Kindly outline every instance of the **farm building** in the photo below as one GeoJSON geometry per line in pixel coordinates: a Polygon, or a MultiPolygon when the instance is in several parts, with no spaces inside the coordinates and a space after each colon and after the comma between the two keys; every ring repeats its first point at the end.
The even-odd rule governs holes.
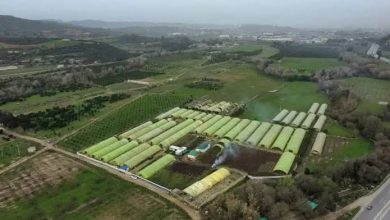
{"type": "Polygon", "coordinates": [[[187,147],[180,147],[172,145],[172,146],[169,147],[169,150],[175,153],[175,155],[180,156],[184,154],[187,150],[187,147]]]}
{"type": "Polygon", "coordinates": [[[313,127],[316,131],[321,131],[326,121],[326,116],[322,115],[321,115],[316,122],[313,127]]]}
{"type": "Polygon", "coordinates": [[[326,110],[328,106],[328,105],[324,103],[325,104],[321,104],[321,106],[320,106],[318,111],[317,114],[318,115],[324,115],[326,110]]]}
{"type": "Polygon", "coordinates": [[[147,121],[149,122],[146,122],[126,132],[120,135],[119,134],[119,138],[125,138],[130,137],[128,136],[144,128],[153,124],[153,122],[151,121],[147,121]]]}
{"type": "Polygon", "coordinates": [[[289,112],[287,116],[285,116],[283,120],[282,119],[281,124],[285,125],[289,125],[294,119],[296,117],[297,113],[296,111],[292,111],[290,112],[289,112]]]}
{"type": "Polygon", "coordinates": [[[298,153],[305,136],[306,132],[304,129],[298,128],[294,130],[294,132],[285,149],[285,151],[287,151],[296,154],[298,153]]]}
{"type": "Polygon", "coordinates": [[[274,149],[278,149],[283,152],[290,138],[294,131],[294,129],[290,127],[284,127],[275,141],[271,148],[274,149]]]}
{"type": "Polygon", "coordinates": [[[238,124],[231,129],[228,133],[224,135],[224,138],[231,140],[235,140],[233,139],[250,123],[250,120],[246,119],[242,119],[238,124]]]}
{"type": "Polygon", "coordinates": [[[266,133],[269,129],[271,126],[271,124],[266,122],[265,122],[261,124],[253,133],[246,141],[246,144],[253,146],[256,146],[266,133]]]}
{"type": "Polygon", "coordinates": [[[251,123],[236,136],[235,141],[242,143],[247,140],[250,136],[257,128],[260,124],[260,122],[256,121],[252,121],[251,123]]]}
{"type": "Polygon", "coordinates": [[[282,121],[283,119],[289,112],[287,109],[284,109],[276,115],[272,120],[272,122],[278,123],[282,121]]]}
{"type": "Polygon", "coordinates": [[[273,125],[261,141],[260,140],[259,146],[261,147],[270,148],[272,144],[275,140],[282,129],[282,126],[280,125],[274,124],[276,125],[273,125]]]}
{"type": "Polygon", "coordinates": [[[324,144],[325,146],[326,134],[322,132],[320,132],[318,133],[312,148],[311,153],[314,155],[321,155],[323,150],[324,144]]]}
{"type": "Polygon", "coordinates": [[[222,127],[216,132],[215,131],[214,137],[221,138],[235,126],[240,122],[240,119],[238,118],[232,118],[229,122],[222,127]]]}
{"type": "Polygon", "coordinates": [[[230,171],[225,168],[219,168],[218,170],[212,173],[199,181],[196,182],[184,189],[183,191],[189,195],[193,197],[195,197],[199,195],[207,190],[211,188],[218,183],[222,181],[227,177],[230,175],[230,171]]]}
{"type": "Polygon", "coordinates": [[[290,126],[295,127],[300,127],[306,116],[306,113],[304,112],[300,112],[295,118],[290,125],[290,126]]]}
{"type": "Polygon", "coordinates": [[[200,144],[199,146],[197,146],[195,150],[199,152],[204,153],[208,150],[210,149],[211,145],[208,143],[204,143],[200,144]]]}
{"type": "Polygon", "coordinates": [[[137,173],[144,178],[147,179],[151,177],[159,171],[175,161],[176,160],[174,156],[169,154],[166,155],[155,161],[137,173]]]}
{"type": "Polygon", "coordinates": [[[295,157],[296,157],[295,154],[294,154],[290,152],[284,152],[281,156],[274,168],[273,171],[276,173],[288,174],[290,171],[294,163],[295,157]]]}
{"type": "Polygon", "coordinates": [[[188,158],[192,160],[196,160],[196,159],[199,155],[201,153],[195,150],[191,150],[187,155],[188,158]]]}
{"type": "Polygon", "coordinates": [[[312,124],[315,119],[316,115],[312,113],[309,113],[308,115],[302,124],[302,126],[301,127],[305,129],[307,129],[311,128],[311,126],[312,124]]]}

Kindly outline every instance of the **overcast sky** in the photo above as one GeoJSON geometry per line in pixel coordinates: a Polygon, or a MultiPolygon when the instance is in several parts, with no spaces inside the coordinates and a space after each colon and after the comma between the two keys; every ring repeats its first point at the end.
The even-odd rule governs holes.
{"type": "Polygon", "coordinates": [[[345,27],[386,28],[390,28],[390,0],[0,0],[0,14],[4,14],[33,19],[46,19],[79,20],[88,19],[112,21],[138,21],[161,22],[202,23],[225,24],[238,24],[249,23],[279,25],[298,27],[334,27],[338,28],[345,27]]]}

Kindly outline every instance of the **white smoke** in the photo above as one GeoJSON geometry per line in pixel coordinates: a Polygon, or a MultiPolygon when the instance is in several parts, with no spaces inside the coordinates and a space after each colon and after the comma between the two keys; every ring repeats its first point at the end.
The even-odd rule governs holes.
{"type": "Polygon", "coordinates": [[[230,143],[225,147],[223,151],[220,155],[219,158],[218,156],[212,166],[212,169],[216,169],[219,165],[223,164],[228,158],[234,158],[238,156],[240,152],[239,151],[239,146],[230,143]]]}

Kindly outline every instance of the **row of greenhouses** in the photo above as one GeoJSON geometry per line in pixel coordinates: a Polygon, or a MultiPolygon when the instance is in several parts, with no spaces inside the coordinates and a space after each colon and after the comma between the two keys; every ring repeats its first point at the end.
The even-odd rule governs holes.
{"type": "Polygon", "coordinates": [[[225,168],[219,168],[219,169],[202,179],[194,183],[183,190],[186,193],[192,197],[195,197],[206,191],[210,189],[217,184],[227,178],[231,174],[229,170],[225,168]]]}
{"type": "Polygon", "coordinates": [[[286,110],[288,109],[284,109],[276,115],[272,120],[275,123],[286,125],[297,128],[300,127],[305,129],[309,129],[312,128],[318,131],[321,131],[324,125],[326,120],[326,116],[322,114],[318,116],[318,119],[316,120],[317,116],[316,114],[309,112],[310,113],[291,111],[286,110]]]}

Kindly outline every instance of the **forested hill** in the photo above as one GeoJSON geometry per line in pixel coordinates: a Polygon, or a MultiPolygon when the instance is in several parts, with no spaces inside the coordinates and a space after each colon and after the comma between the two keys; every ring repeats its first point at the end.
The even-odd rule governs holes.
{"type": "Polygon", "coordinates": [[[67,24],[60,23],[52,21],[32,20],[24,19],[6,15],[0,15],[0,37],[35,37],[58,38],[79,38],[99,36],[105,35],[109,32],[106,30],[94,28],[95,29],[75,26],[67,24]]]}

